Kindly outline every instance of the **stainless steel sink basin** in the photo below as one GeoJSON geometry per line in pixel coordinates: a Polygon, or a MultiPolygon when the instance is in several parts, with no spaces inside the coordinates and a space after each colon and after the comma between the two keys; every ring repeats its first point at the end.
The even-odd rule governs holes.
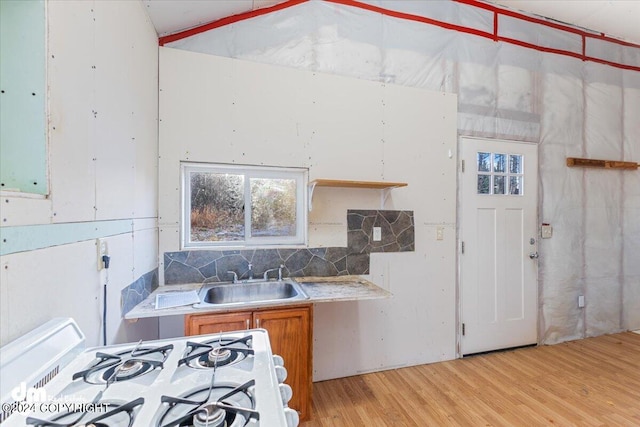
{"type": "Polygon", "coordinates": [[[273,302],[285,300],[289,301],[300,300],[305,300],[309,298],[304,292],[298,283],[290,279],[285,279],[280,281],[275,280],[261,281],[254,281],[247,283],[221,283],[206,285],[201,288],[199,295],[201,302],[193,306],[197,308],[214,307],[234,306],[273,302]]]}

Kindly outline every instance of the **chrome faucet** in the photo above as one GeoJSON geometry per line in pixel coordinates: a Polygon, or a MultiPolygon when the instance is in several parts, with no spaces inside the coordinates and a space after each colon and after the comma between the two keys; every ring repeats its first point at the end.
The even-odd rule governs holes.
{"type": "Polygon", "coordinates": [[[233,279],[232,283],[236,284],[237,282],[238,284],[238,276],[236,272],[234,271],[227,271],[227,274],[231,274],[233,275],[233,279]]]}
{"type": "Polygon", "coordinates": [[[278,281],[281,281],[282,279],[282,270],[284,267],[284,265],[282,263],[278,268],[274,268],[266,270],[264,273],[263,278],[265,281],[268,280],[268,273],[272,272],[273,271],[278,271],[278,281]]]}
{"type": "Polygon", "coordinates": [[[248,278],[249,280],[253,280],[253,272],[252,267],[253,267],[252,263],[248,263],[248,278]]]}

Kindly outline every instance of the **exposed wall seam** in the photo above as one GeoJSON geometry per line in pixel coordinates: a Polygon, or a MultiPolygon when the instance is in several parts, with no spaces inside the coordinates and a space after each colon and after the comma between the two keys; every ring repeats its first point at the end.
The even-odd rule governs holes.
{"type": "MultiPolygon", "coordinates": [[[[135,227],[135,222],[154,218],[135,218],[127,219],[95,221],[66,223],[46,224],[6,227],[0,227],[0,240],[2,244],[0,248],[0,255],[6,255],[73,243],[122,234],[131,233],[143,230],[135,227]]],[[[149,229],[156,228],[158,225],[148,228],[149,229]]]]}

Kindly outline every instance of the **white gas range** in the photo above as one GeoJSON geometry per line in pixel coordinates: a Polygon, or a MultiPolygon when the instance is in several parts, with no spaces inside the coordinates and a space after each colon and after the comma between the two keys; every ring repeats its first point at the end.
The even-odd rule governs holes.
{"type": "MultiPolygon", "coordinates": [[[[272,355],[267,332],[263,328],[244,331],[142,342],[87,349],[74,356],[57,374],[51,374],[50,366],[44,366],[43,378],[52,377],[46,384],[30,375],[16,373],[23,362],[12,360],[20,348],[9,348],[13,343],[2,348],[1,372],[3,378],[11,369],[13,376],[6,383],[2,379],[2,409],[5,419],[1,426],[25,426],[166,427],[173,426],[240,427],[293,427],[299,424],[297,412],[286,406],[293,392],[284,382],[286,375],[282,358],[272,355]]],[[[41,355],[48,345],[32,348],[19,342],[26,354],[33,352],[41,355]]],[[[54,353],[63,358],[69,357],[57,349],[54,353]]]]}

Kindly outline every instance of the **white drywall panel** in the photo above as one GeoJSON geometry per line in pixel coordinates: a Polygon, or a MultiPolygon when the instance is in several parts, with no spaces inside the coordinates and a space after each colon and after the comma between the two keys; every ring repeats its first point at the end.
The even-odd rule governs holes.
{"type": "Polygon", "coordinates": [[[95,49],[93,5],[90,1],[48,2],[48,57],[49,109],[49,139],[50,149],[49,160],[51,196],[54,216],[52,222],[86,221],[95,219],[95,166],[96,148],[93,142],[96,137],[94,123],[95,100],[94,85],[95,71],[92,67],[98,53],[95,49]]]}
{"type": "Polygon", "coordinates": [[[153,219],[137,219],[133,221],[133,232],[132,236],[133,254],[133,263],[132,272],[134,280],[152,270],[157,266],[158,256],[157,250],[158,246],[158,234],[157,221],[154,217],[153,219]]]}
{"type": "Polygon", "coordinates": [[[92,240],[3,256],[0,262],[3,268],[2,285],[3,312],[2,316],[2,344],[18,337],[53,317],[60,316],[73,317],[87,336],[87,345],[98,345],[102,343],[101,327],[103,286],[108,280],[107,289],[107,338],[109,343],[127,341],[128,337],[142,335],[149,339],[157,335],[157,323],[145,322],[138,324],[126,324],[121,317],[121,290],[143,274],[155,268],[156,260],[154,245],[157,240],[155,228],[105,238],[111,259],[109,270],[98,271],[96,240],[92,240]],[[135,258],[140,258],[136,264],[141,273],[137,273],[131,266],[135,258]]]}
{"type": "MultiPolygon", "coordinates": [[[[350,375],[360,372],[455,358],[456,156],[456,96],[357,79],[303,71],[160,48],[160,69],[160,253],[179,250],[178,233],[180,206],[179,162],[183,160],[309,167],[310,178],[400,181],[408,182],[408,187],[391,190],[383,209],[414,210],[416,225],[416,252],[371,255],[372,279],[397,295],[390,299],[352,303],[320,304],[316,306],[314,351],[315,377],[321,379],[350,375]],[[436,240],[436,227],[444,227],[446,238],[440,242],[436,240]],[[419,338],[413,337],[416,325],[420,325],[419,338]],[[343,360],[337,368],[335,359],[343,360]]],[[[317,188],[314,197],[309,231],[311,246],[346,246],[346,209],[380,209],[382,192],[373,190],[317,188]]]]}
{"type": "Polygon", "coordinates": [[[126,218],[140,216],[155,216],[155,203],[157,184],[155,180],[157,151],[156,146],[157,132],[155,122],[157,115],[157,38],[141,5],[137,2],[101,2],[95,3],[70,1],[49,3],[49,53],[48,57],[50,96],[50,168],[54,222],[66,222],[126,218]],[[143,193],[144,209],[136,198],[143,193]]]}
{"type": "Polygon", "coordinates": [[[51,222],[52,210],[52,206],[51,199],[40,196],[26,197],[22,195],[11,194],[10,192],[2,192],[0,196],[1,203],[0,214],[2,226],[19,226],[31,224],[42,224],[51,222]]]}
{"type": "Polygon", "coordinates": [[[87,337],[87,344],[95,345],[99,344],[102,285],[96,266],[96,248],[94,240],[80,243],[53,247],[45,249],[9,255],[4,257],[2,262],[7,270],[7,281],[2,284],[8,289],[7,294],[9,303],[7,323],[3,323],[3,327],[10,330],[9,339],[13,339],[57,316],[68,316],[74,318],[87,337]]]}
{"type": "Polygon", "coordinates": [[[384,101],[383,96],[384,85],[374,82],[317,73],[305,73],[308,78],[304,81],[305,94],[310,104],[304,119],[303,126],[310,131],[305,142],[305,151],[310,169],[310,180],[320,178],[372,181],[383,180],[383,153],[382,146],[384,119],[382,114],[384,101]]]}

